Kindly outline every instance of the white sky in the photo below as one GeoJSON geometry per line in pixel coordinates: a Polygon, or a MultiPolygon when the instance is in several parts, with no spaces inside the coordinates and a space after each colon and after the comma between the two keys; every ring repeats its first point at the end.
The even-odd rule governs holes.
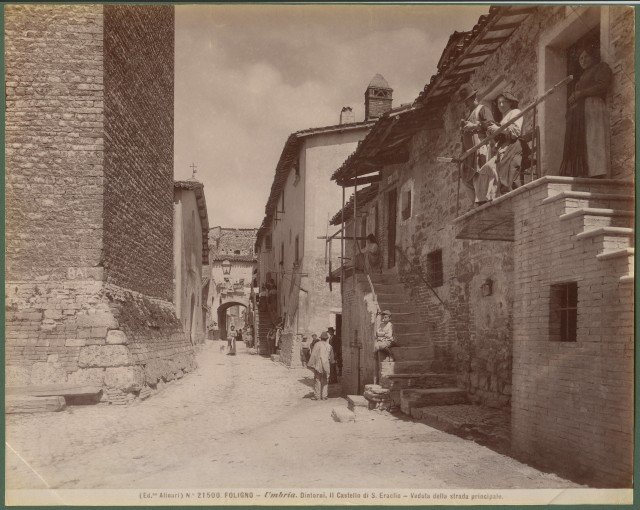
{"type": "Polygon", "coordinates": [[[176,5],[175,101],[175,179],[185,179],[191,176],[190,164],[196,163],[198,179],[204,183],[210,225],[256,227],[260,225],[279,156],[289,134],[300,129],[337,124],[342,106],[352,106],[357,122],[364,119],[364,90],[375,73],[382,74],[393,89],[394,106],[413,101],[436,70],[436,64],[449,37],[455,31],[470,30],[480,15],[488,13],[488,6],[327,5],[176,5]]]}

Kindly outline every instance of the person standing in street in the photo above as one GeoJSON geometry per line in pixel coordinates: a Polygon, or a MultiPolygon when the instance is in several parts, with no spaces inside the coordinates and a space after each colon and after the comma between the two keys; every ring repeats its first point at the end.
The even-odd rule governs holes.
{"type": "Polygon", "coordinates": [[[328,342],[332,349],[334,356],[334,361],[331,365],[329,380],[330,384],[338,383],[338,374],[341,367],[341,349],[339,343],[339,338],[335,334],[335,329],[332,327],[328,327],[328,333],[329,337],[328,342]]]}
{"type": "Polygon", "coordinates": [[[229,353],[228,351],[227,355],[236,355],[236,334],[235,327],[236,326],[232,325],[229,332],[227,336],[229,353]]]}
{"type": "Polygon", "coordinates": [[[314,371],[314,395],[313,400],[326,400],[328,397],[328,379],[331,363],[335,363],[334,352],[328,342],[329,335],[325,332],[321,332],[320,341],[316,343],[311,353],[311,357],[307,366],[314,371]]]}

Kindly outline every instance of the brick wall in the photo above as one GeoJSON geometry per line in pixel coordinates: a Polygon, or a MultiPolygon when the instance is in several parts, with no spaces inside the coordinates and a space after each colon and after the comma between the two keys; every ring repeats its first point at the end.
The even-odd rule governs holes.
{"type": "Polygon", "coordinates": [[[45,280],[66,278],[68,271],[89,270],[100,265],[102,244],[103,152],[102,7],[79,5],[70,6],[12,5],[5,8],[6,115],[6,221],[7,229],[6,262],[7,280],[45,280]]]}
{"type": "MultiPolygon", "coordinates": [[[[626,260],[621,266],[610,260],[597,260],[596,255],[602,251],[628,245],[624,238],[605,242],[624,242],[619,246],[612,244],[608,247],[598,238],[577,239],[576,235],[584,230],[581,218],[559,221],[560,215],[583,206],[560,200],[541,206],[542,199],[565,189],[604,192],[600,184],[595,191],[586,185],[577,183],[571,185],[543,184],[513,198],[516,230],[514,286],[515,290],[512,426],[513,442],[517,454],[532,463],[589,484],[602,487],[631,487],[633,454],[633,383],[634,379],[633,284],[620,282],[619,277],[629,272],[626,260]],[[577,342],[550,341],[550,285],[573,281],[578,283],[577,342]]],[[[620,187],[609,187],[607,193],[620,193],[620,187]]]]}
{"type": "Polygon", "coordinates": [[[174,11],[172,6],[140,6],[106,5],[104,9],[105,124],[104,193],[104,265],[108,282],[152,296],[172,301],[173,180],[173,141],[174,11]]]}
{"type": "Polygon", "coordinates": [[[179,376],[194,367],[193,350],[181,327],[172,304],[173,124],[173,8],[110,6],[99,6],[37,6],[8,6],[6,10],[7,114],[7,192],[6,373],[7,385],[63,383],[102,385],[104,400],[117,403],[129,402],[148,387],[179,376]],[[150,65],[168,72],[163,78],[153,76],[150,65]],[[166,109],[154,104],[163,91],[166,109]]]}

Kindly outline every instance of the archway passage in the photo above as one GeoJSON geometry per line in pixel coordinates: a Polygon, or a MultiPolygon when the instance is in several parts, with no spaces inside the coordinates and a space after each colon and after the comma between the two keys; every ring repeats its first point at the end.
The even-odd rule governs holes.
{"type": "Polygon", "coordinates": [[[249,309],[245,303],[234,301],[230,301],[222,304],[217,308],[218,327],[220,339],[225,340],[227,339],[227,334],[231,325],[235,325],[236,329],[241,328],[250,323],[249,309]]]}

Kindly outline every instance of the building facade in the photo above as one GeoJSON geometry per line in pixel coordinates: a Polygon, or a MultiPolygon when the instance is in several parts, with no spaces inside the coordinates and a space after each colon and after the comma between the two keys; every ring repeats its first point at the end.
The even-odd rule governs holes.
{"type": "MultiPolygon", "coordinates": [[[[492,7],[472,31],[452,37],[431,80],[410,108],[381,119],[354,153],[333,176],[342,187],[375,182],[378,188],[345,211],[347,235],[376,234],[383,256],[383,275],[354,274],[348,266],[335,273],[342,278],[344,383],[348,392],[361,390],[375,375],[372,334],[377,307],[392,309],[397,335],[395,362],[380,363],[381,384],[389,388],[404,412],[416,417],[435,387],[455,402],[465,398],[483,405],[511,407],[512,446],[516,455],[534,464],[596,486],[614,487],[631,485],[633,444],[633,180],[635,168],[633,70],[634,40],[633,11],[625,6],[492,7]],[[437,160],[460,153],[460,120],[466,118],[465,107],[455,93],[467,82],[488,102],[507,89],[519,99],[521,109],[576,70],[574,57],[586,43],[599,46],[601,58],[612,70],[612,80],[605,98],[609,158],[605,177],[598,179],[558,176],[562,159],[568,90],[566,83],[524,116],[523,137],[533,153],[514,189],[482,207],[472,208],[472,198],[459,184],[456,164],[437,160]]],[[[352,258],[357,248],[347,240],[346,257],[352,258]]],[[[333,221],[342,225],[340,212],[333,221]]]]}
{"type": "Polygon", "coordinates": [[[256,260],[254,249],[257,229],[247,228],[234,228],[218,226],[210,229],[209,236],[210,249],[209,288],[207,303],[208,312],[207,325],[210,338],[215,339],[225,339],[232,324],[237,329],[252,326],[251,331],[253,335],[253,321],[255,304],[254,295],[256,260]]]}
{"type": "MultiPolygon", "coordinates": [[[[287,338],[295,339],[324,331],[329,327],[339,325],[341,310],[339,286],[331,292],[325,284],[327,266],[338,267],[340,250],[327,251],[328,219],[342,203],[342,194],[329,180],[332,173],[366,135],[376,118],[391,108],[392,90],[381,75],[376,75],[365,92],[365,99],[367,116],[363,122],[354,122],[352,110],[346,106],[341,113],[341,124],[296,132],[288,138],[277,166],[274,180],[265,210],[265,217],[259,230],[256,242],[260,288],[272,281],[277,290],[277,300],[262,317],[262,345],[266,345],[264,334],[282,318],[286,332],[291,333],[287,338]]],[[[293,352],[298,347],[288,346],[293,352]]],[[[286,359],[298,359],[297,355],[286,359]]]]}
{"type": "Polygon", "coordinates": [[[177,315],[183,325],[183,329],[193,345],[203,343],[206,337],[206,310],[202,292],[203,280],[203,267],[208,269],[208,256],[209,252],[208,239],[209,228],[206,202],[202,183],[195,180],[175,181],[174,188],[174,301],[177,315]]]}
{"type": "Polygon", "coordinates": [[[174,8],[170,6],[86,5],[15,5],[5,8],[6,76],[6,192],[7,196],[6,295],[6,372],[8,385],[85,384],[102,387],[105,402],[126,403],[164,380],[172,380],[195,368],[193,349],[176,315],[173,303],[173,142],[174,8]]]}

